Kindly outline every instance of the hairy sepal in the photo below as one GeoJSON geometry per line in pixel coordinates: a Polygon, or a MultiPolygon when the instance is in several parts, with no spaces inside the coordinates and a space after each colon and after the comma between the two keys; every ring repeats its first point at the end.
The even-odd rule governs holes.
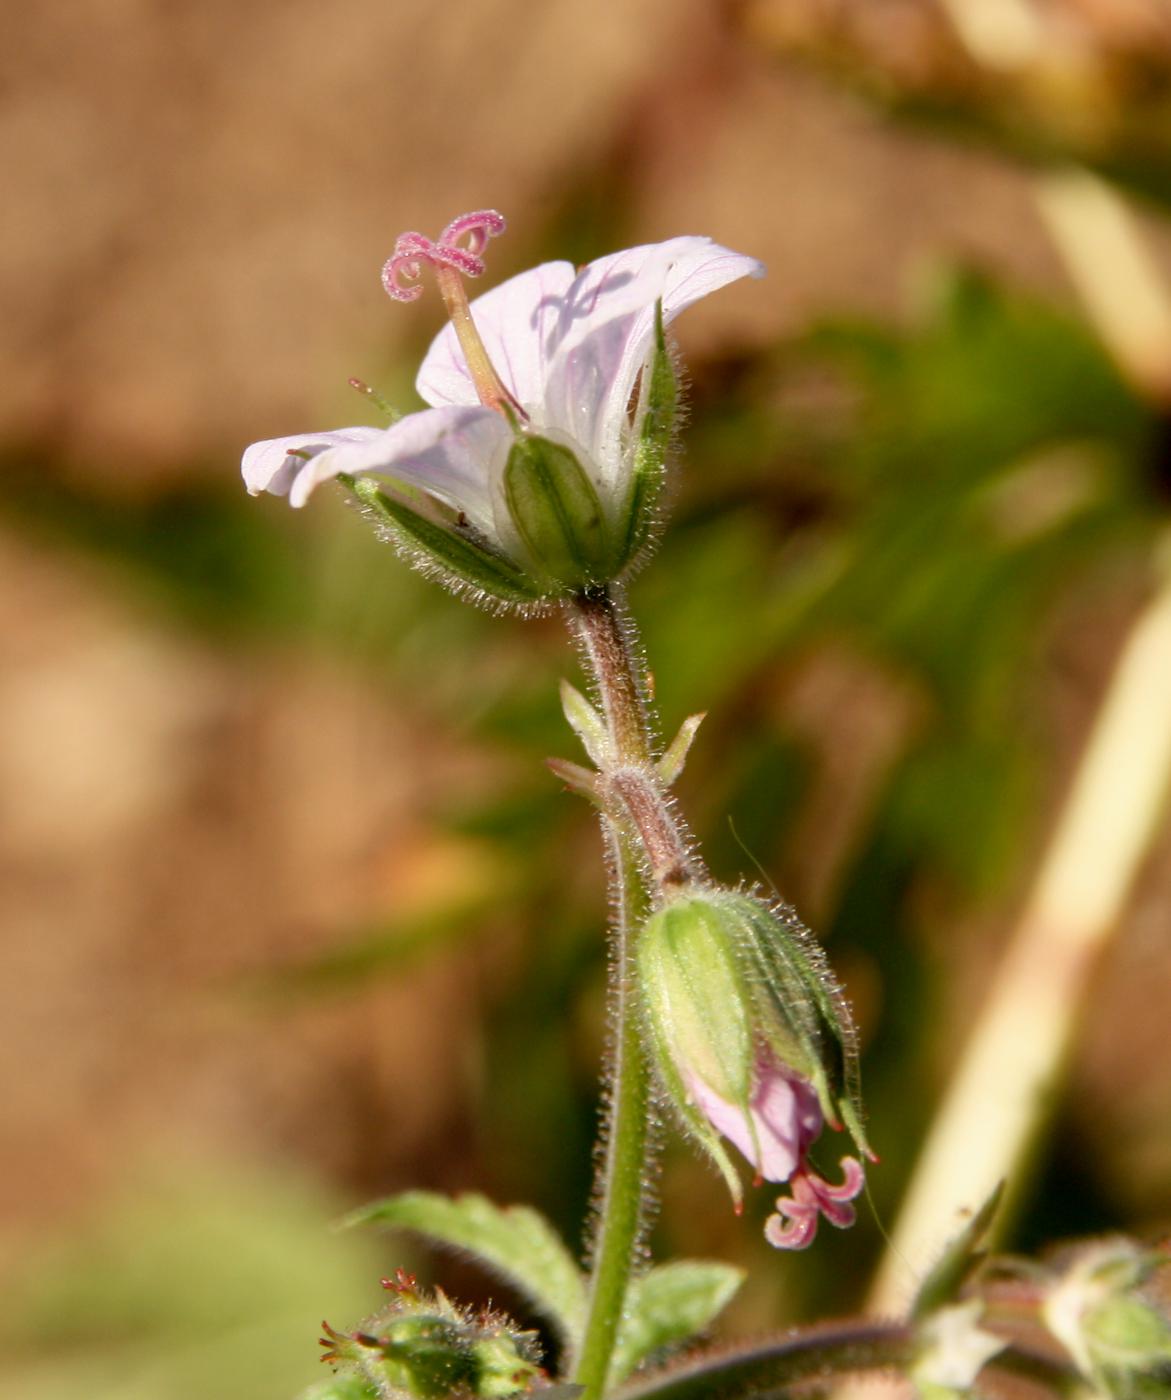
{"type": "Polygon", "coordinates": [[[667,342],[661,300],[655,306],[654,344],[651,358],[643,372],[640,403],[636,414],[637,436],[633,446],[628,491],[621,513],[623,529],[623,557],[625,561],[635,560],[651,543],[659,516],[669,457],[679,417],[679,382],[667,342]]]}
{"type": "Polygon", "coordinates": [[[440,519],[382,488],[370,478],[339,476],[340,481],[413,566],[441,581],[459,595],[495,610],[536,611],[549,601],[544,588],[468,527],[440,519]]]}

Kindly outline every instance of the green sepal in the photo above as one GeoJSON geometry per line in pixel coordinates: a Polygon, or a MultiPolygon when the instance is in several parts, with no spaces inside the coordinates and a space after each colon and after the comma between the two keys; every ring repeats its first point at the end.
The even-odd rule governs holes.
{"type": "Polygon", "coordinates": [[[515,606],[529,606],[546,598],[546,590],[454,517],[450,523],[423,513],[401,498],[386,492],[373,479],[340,474],[338,478],[412,559],[426,569],[432,568],[454,587],[475,595],[485,595],[499,602],[515,606]]]}
{"type": "Polygon", "coordinates": [[[724,1100],[748,1105],[755,1066],[754,1031],[750,1015],[751,991],[739,967],[736,952],[714,909],[703,899],[683,899],[667,905],[649,920],[639,941],[639,968],[648,1014],[659,1036],[673,1046],[674,1054],[724,1100]]]}
{"type": "Polygon", "coordinates": [[[628,495],[621,517],[625,527],[622,554],[624,563],[637,555],[651,537],[666,476],[666,466],[676,427],[679,396],[677,375],[667,346],[661,299],[655,304],[654,345],[651,360],[643,372],[643,411],[635,446],[628,495]]]}
{"type": "Polygon", "coordinates": [[[988,1237],[1004,1193],[1002,1181],[954,1238],[950,1240],[919,1286],[909,1314],[913,1321],[920,1320],[957,1300],[963,1286],[986,1258],[988,1237]]]}
{"type": "Polygon", "coordinates": [[[778,1055],[812,1082],[826,1118],[832,1127],[845,1127],[860,1152],[873,1159],[861,1116],[856,1050],[849,1009],[814,937],[786,905],[774,910],[752,895],[739,893],[723,893],[719,898],[738,910],[746,930],[750,930],[753,958],[760,972],[762,1030],[778,1055]]]}
{"type": "Polygon", "coordinates": [[[857,1088],[853,1034],[848,1009],[814,940],[786,908],[772,908],[755,895],[741,891],[709,888],[679,895],[650,917],[639,936],[639,981],[648,1051],[674,1108],[723,1173],[737,1203],[741,1199],[738,1176],[713,1126],[695,1103],[685,1076],[696,1076],[720,1098],[743,1111],[746,1126],[755,1134],[757,1121],[749,1109],[760,1047],[767,1044],[778,1063],[805,1079],[815,1091],[828,1125],[847,1130],[861,1153],[873,1159],[862,1124],[857,1088]]]}
{"type": "Polygon", "coordinates": [[[613,540],[596,489],[572,449],[534,433],[520,432],[513,443],[503,474],[503,492],[509,515],[534,572],[548,588],[568,593],[613,579],[622,560],[616,560],[613,540]]]}
{"type": "Polygon", "coordinates": [[[720,1137],[696,1103],[678,1067],[685,1064],[726,1101],[743,1105],[746,1117],[755,1063],[755,1049],[750,1021],[751,995],[717,914],[706,898],[683,898],[668,904],[650,917],[640,932],[637,951],[642,1009],[642,1027],[649,1054],[673,1107],[721,1172],[738,1210],[743,1198],[740,1176],[720,1137]]]}
{"type": "Polygon", "coordinates": [[[382,1357],[380,1368],[388,1382],[423,1400],[442,1400],[458,1389],[471,1390],[478,1379],[477,1362],[471,1342],[465,1337],[458,1321],[447,1317],[419,1315],[393,1319],[380,1330],[378,1341],[382,1357]]]}

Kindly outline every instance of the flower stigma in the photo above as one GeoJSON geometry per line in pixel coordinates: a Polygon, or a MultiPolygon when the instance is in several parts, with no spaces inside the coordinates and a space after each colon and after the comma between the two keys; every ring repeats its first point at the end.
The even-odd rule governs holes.
{"type": "Polygon", "coordinates": [[[407,231],[397,238],[394,251],[382,269],[381,279],[384,290],[394,300],[407,302],[417,299],[423,291],[419,282],[425,262],[434,269],[437,284],[480,401],[507,418],[516,417],[526,421],[529,416],[501,379],[490,358],[472,316],[462,277],[480,277],[486,269],[482,254],[490,238],[502,233],[507,226],[504,217],[495,210],[481,210],[458,216],[447,225],[435,241],[416,231],[407,231]]]}

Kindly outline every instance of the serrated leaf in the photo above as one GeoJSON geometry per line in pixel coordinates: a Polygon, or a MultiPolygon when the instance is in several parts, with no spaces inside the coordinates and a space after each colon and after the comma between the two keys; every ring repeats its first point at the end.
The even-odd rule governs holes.
{"type": "Polygon", "coordinates": [[[632,1282],[628,1295],[624,1317],[611,1363],[609,1385],[616,1384],[627,1376],[648,1356],[659,1349],[685,1341],[705,1329],[723,1309],[744,1280],[744,1272],[736,1267],[716,1262],[683,1260],[659,1266],[632,1282]]]}
{"type": "Polygon", "coordinates": [[[525,1206],[499,1207],[480,1194],[469,1193],[453,1198],[425,1191],[412,1191],[372,1203],[350,1214],[343,1223],[347,1226],[372,1224],[412,1231],[440,1244],[469,1253],[496,1274],[518,1289],[541,1315],[554,1325],[571,1351],[578,1345],[584,1323],[586,1299],[584,1278],[560,1237],[539,1213],[525,1206]]]}

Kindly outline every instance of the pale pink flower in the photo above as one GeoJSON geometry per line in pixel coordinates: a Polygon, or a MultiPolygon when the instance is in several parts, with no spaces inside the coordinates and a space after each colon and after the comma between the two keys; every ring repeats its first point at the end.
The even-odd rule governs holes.
{"type": "Polygon", "coordinates": [[[763,275],[761,263],[702,237],[684,236],[607,255],[577,271],[569,262],[548,262],[510,279],[467,306],[458,277],[480,275],[486,241],[505,226],[500,215],[485,211],[453,221],[436,242],[414,233],[402,235],[384,271],[384,288],[398,300],[412,299],[420,289],[403,281],[419,277],[425,263],[434,266],[453,321],[436,336],[417,375],[416,388],[429,407],[382,428],[364,426],[296,435],[255,443],[244,454],[242,469],[248,491],[287,495],[293,507],[303,506],[316,486],[339,475],[376,475],[429,494],[457,512],[493,544],[507,552],[515,545],[500,487],[501,476],[518,431],[536,433],[570,448],[584,467],[606,512],[622,511],[645,404],[637,390],[655,347],[655,307],[660,302],[664,324],[699,299],[743,277],[763,275]]]}

